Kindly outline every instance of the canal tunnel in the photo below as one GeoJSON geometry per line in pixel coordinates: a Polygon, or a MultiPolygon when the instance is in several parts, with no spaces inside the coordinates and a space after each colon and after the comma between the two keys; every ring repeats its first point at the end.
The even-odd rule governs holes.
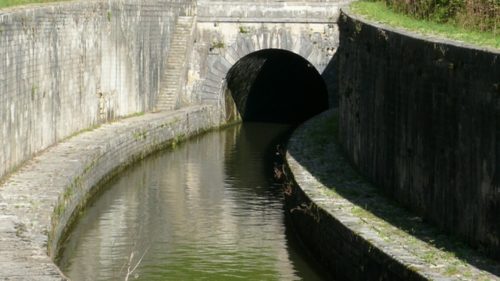
{"type": "Polygon", "coordinates": [[[238,61],[229,71],[226,77],[226,109],[231,108],[234,104],[243,121],[287,123],[299,123],[327,109],[328,105],[328,98],[327,89],[322,77],[314,67],[305,59],[300,56],[289,51],[276,49],[266,49],[249,54],[238,61]]]}

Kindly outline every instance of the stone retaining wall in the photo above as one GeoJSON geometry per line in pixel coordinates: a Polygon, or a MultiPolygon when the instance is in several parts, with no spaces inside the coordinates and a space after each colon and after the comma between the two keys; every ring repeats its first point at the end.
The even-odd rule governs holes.
{"type": "Polygon", "coordinates": [[[192,0],[116,1],[89,1],[85,0],[5,9],[0,10],[0,178],[37,153],[76,132],[117,118],[152,109],[159,90],[160,78],[164,70],[165,60],[177,16],[192,12],[192,0]]]}
{"type": "Polygon", "coordinates": [[[429,38],[371,23],[344,11],[339,20],[340,42],[337,57],[339,64],[338,74],[340,127],[339,138],[351,160],[365,176],[372,180],[390,196],[449,233],[458,234],[475,246],[483,249],[498,259],[500,255],[500,188],[500,55],[499,50],[486,50],[438,39],[429,38]]]}
{"type": "Polygon", "coordinates": [[[296,231],[309,251],[324,268],[330,272],[334,280],[500,280],[500,264],[471,249],[453,237],[447,236],[392,200],[383,195],[375,186],[359,175],[355,168],[351,166],[336,138],[331,138],[338,130],[338,117],[336,111],[327,111],[307,121],[294,132],[287,146],[286,162],[289,168],[284,174],[283,187],[286,205],[285,209],[296,231]]]}
{"type": "Polygon", "coordinates": [[[188,137],[221,125],[221,114],[217,108],[209,106],[194,106],[171,112],[161,113],[150,113],[143,116],[127,118],[81,134],[50,148],[41,155],[29,161],[0,187],[0,267],[0,280],[59,280],[63,278],[53,260],[57,254],[65,232],[98,188],[100,183],[111,177],[127,165],[154,151],[188,137]]]}

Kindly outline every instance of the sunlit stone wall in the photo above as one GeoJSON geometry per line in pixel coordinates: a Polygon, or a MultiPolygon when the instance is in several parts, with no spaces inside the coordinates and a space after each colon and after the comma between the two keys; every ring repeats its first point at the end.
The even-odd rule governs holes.
{"type": "Polygon", "coordinates": [[[160,80],[177,16],[192,13],[192,0],[166,0],[144,1],[126,0],[114,1],[84,1],[4,9],[0,10],[0,178],[18,167],[22,162],[55,143],[77,132],[117,118],[152,109],[159,90],[160,80]]]}

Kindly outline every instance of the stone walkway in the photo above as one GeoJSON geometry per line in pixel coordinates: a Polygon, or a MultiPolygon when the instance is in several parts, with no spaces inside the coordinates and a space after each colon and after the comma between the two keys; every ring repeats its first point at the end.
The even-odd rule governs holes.
{"type": "Polygon", "coordinates": [[[130,163],[154,151],[186,137],[220,126],[220,114],[215,108],[208,106],[194,106],[170,112],[162,113],[151,113],[118,121],[75,136],[50,148],[26,163],[15,173],[3,181],[0,187],[0,280],[65,280],[52,260],[57,253],[65,229],[74,217],[82,208],[92,195],[101,181],[107,179],[130,163]]]}
{"type": "MultiPolygon", "coordinates": [[[[465,245],[442,234],[436,229],[424,223],[422,219],[404,210],[388,199],[356,172],[344,158],[335,140],[337,119],[335,111],[329,111],[307,122],[294,133],[288,145],[287,160],[295,181],[307,198],[313,202],[315,206],[305,203],[297,206],[291,211],[300,211],[313,217],[317,228],[332,227],[347,230],[349,239],[339,239],[340,241],[330,241],[319,247],[326,248],[328,252],[338,251],[343,259],[352,259],[352,268],[358,268],[358,277],[363,275],[368,258],[376,264],[386,263],[388,274],[384,280],[391,274],[407,280],[500,280],[500,264],[485,258],[465,245]],[[320,225],[331,223],[327,226],[320,225]]],[[[333,240],[333,237],[321,237],[318,239],[333,240]]],[[[313,236],[314,230],[310,229],[308,234],[313,236]]],[[[373,279],[377,277],[368,275],[373,279]]]]}

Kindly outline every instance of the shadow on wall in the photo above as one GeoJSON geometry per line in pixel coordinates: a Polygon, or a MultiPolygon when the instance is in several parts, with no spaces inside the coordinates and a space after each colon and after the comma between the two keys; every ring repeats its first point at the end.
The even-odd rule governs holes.
{"type": "Polygon", "coordinates": [[[500,262],[500,173],[499,169],[500,111],[500,52],[466,47],[452,42],[427,40],[391,30],[381,28],[343,12],[339,19],[340,43],[338,54],[339,139],[349,158],[362,174],[371,180],[388,195],[446,233],[460,237],[474,247],[482,250],[500,262]]]}
{"type": "Polygon", "coordinates": [[[232,108],[227,103],[234,103],[239,114],[244,121],[288,123],[300,123],[321,112],[328,108],[328,94],[324,80],[315,68],[306,60],[300,56],[288,51],[275,49],[268,49],[249,54],[241,59],[231,68],[226,77],[227,81],[226,97],[231,96],[232,100],[226,98],[226,108],[232,108]]]}

